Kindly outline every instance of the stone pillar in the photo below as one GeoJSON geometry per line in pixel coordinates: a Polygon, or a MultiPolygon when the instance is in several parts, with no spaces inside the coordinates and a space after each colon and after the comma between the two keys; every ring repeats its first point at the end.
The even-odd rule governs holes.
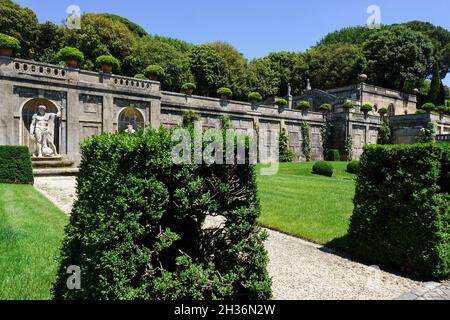
{"type": "Polygon", "coordinates": [[[112,94],[105,94],[103,97],[103,103],[102,122],[103,132],[106,133],[110,133],[114,132],[114,123],[117,119],[114,119],[114,98],[112,94]]]}
{"type": "Polygon", "coordinates": [[[81,107],[79,99],[79,92],[75,89],[69,89],[67,93],[67,108],[66,112],[67,120],[67,155],[69,159],[75,161],[79,161],[80,157],[80,152],[79,148],[80,140],[80,123],[79,123],[81,107]]]}
{"type": "Polygon", "coordinates": [[[161,100],[159,100],[155,99],[151,101],[150,106],[150,113],[149,111],[150,117],[149,122],[151,127],[157,129],[160,127],[161,104],[161,100]]]}
{"type": "Polygon", "coordinates": [[[14,105],[13,86],[11,82],[7,81],[2,81],[0,84],[0,92],[2,93],[2,97],[0,100],[0,145],[8,145],[13,144],[14,138],[14,109],[20,107],[14,105]]]}

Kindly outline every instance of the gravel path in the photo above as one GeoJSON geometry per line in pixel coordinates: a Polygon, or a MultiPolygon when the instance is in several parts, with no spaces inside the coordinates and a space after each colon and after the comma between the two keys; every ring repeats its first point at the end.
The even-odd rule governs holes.
{"type": "MultiPolygon", "coordinates": [[[[287,300],[311,300],[315,299],[326,300],[347,300],[398,299],[415,299],[419,297],[418,293],[425,292],[423,288],[432,285],[419,282],[387,272],[382,271],[375,267],[359,263],[340,256],[331,250],[294,237],[288,236],[278,232],[268,230],[270,236],[265,245],[268,251],[270,260],[268,269],[270,275],[273,279],[273,287],[274,299],[287,300]]],[[[66,213],[70,213],[75,196],[75,188],[76,184],[75,177],[36,177],[34,186],[66,213]]]]}

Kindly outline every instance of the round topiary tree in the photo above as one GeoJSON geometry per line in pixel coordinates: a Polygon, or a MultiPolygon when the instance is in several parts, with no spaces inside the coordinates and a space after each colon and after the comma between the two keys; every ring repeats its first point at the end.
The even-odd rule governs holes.
{"type": "Polygon", "coordinates": [[[435,104],[431,103],[425,103],[422,107],[421,109],[428,113],[430,113],[436,109],[436,108],[435,104]]]}
{"type": "Polygon", "coordinates": [[[116,71],[120,69],[120,61],[114,57],[110,55],[102,55],[96,59],[96,65],[101,68],[102,72],[107,73],[112,73],[114,69],[116,71]]]}
{"type": "Polygon", "coordinates": [[[378,112],[381,116],[385,116],[388,112],[389,111],[385,108],[380,108],[378,111],[378,112]]]}
{"type": "Polygon", "coordinates": [[[145,76],[150,80],[157,81],[165,77],[165,71],[161,66],[157,65],[149,65],[144,71],[145,76]]]}
{"type": "Polygon", "coordinates": [[[360,165],[360,161],[356,160],[349,162],[347,165],[346,171],[349,173],[354,174],[358,174],[360,165]]]}
{"type": "Polygon", "coordinates": [[[20,50],[20,41],[15,38],[2,33],[0,33],[0,56],[9,57],[13,56],[12,55],[20,50]]]}
{"type": "Polygon", "coordinates": [[[181,86],[181,92],[182,92],[188,95],[191,95],[196,88],[196,84],[189,82],[185,83],[181,86]]]}
{"type": "Polygon", "coordinates": [[[257,103],[261,101],[262,101],[262,97],[260,93],[256,92],[250,92],[248,95],[248,100],[253,104],[257,103]]]}
{"type": "Polygon", "coordinates": [[[372,105],[367,103],[368,104],[363,104],[365,105],[361,106],[361,111],[363,111],[365,113],[371,112],[373,109],[372,105]]]}
{"type": "Polygon", "coordinates": [[[57,54],[58,59],[61,61],[65,62],[66,66],[70,68],[75,68],[84,61],[84,55],[81,51],[76,48],[72,47],[65,47],[61,49],[60,49],[58,53],[57,54]]]}
{"type": "Polygon", "coordinates": [[[287,104],[288,106],[288,101],[286,99],[282,98],[276,98],[274,103],[280,108],[282,108],[286,106],[287,104]]]}
{"type": "Polygon", "coordinates": [[[354,105],[352,102],[348,101],[344,103],[343,106],[344,110],[348,110],[348,111],[352,109],[353,109],[354,105]]]}
{"type": "Polygon", "coordinates": [[[336,161],[340,161],[340,155],[339,150],[335,149],[329,149],[326,155],[326,159],[327,161],[331,161],[335,162],[336,161]]]}
{"type": "Polygon", "coordinates": [[[297,105],[297,108],[300,110],[305,111],[311,108],[310,102],[309,101],[303,100],[304,101],[299,101],[297,105]]]}
{"type": "Polygon", "coordinates": [[[217,95],[221,97],[223,99],[228,99],[233,96],[233,94],[232,90],[226,87],[222,87],[217,90],[217,95]]]}
{"type": "Polygon", "coordinates": [[[314,164],[312,172],[313,174],[325,176],[330,177],[334,176],[333,175],[333,166],[329,163],[325,161],[319,161],[314,164]]]}
{"type": "MultiPolygon", "coordinates": [[[[268,235],[259,226],[257,221],[260,214],[255,168],[247,162],[241,165],[195,164],[191,155],[182,166],[175,162],[172,154],[179,142],[172,139],[177,131],[162,129],[141,130],[132,135],[123,133],[107,134],[90,138],[82,144],[80,170],[77,180],[77,199],[74,205],[61,250],[61,261],[53,291],[54,299],[128,300],[266,300],[271,298],[271,281],[267,271],[268,256],[263,244],[268,235]],[[68,266],[79,266],[81,274],[81,286],[79,290],[68,290],[68,266]],[[211,224],[211,219],[220,222],[211,224]]],[[[191,135],[191,142],[197,139],[193,130],[185,129],[184,133],[191,135]]],[[[248,140],[242,146],[248,156],[249,144],[248,140]]],[[[227,139],[223,138],[224,150],[227,139]]],[[[205,141],[203,148],[209,144],[205,141]]]]}
{"type": "Polygon", "coordinates": [[[321,111],[325,113],[333,111],[332,110],[332,105],[328,103],[324,103],[326,104],[323,104],[319,107],[320,111],[321,111]]]}
{"type": "Polygon", "coordinates": [[[146,80],[148,78],[143,74],[136,74],[134,77],[134,78],[139,79],[145,80],[144,79],[146,80]]]}

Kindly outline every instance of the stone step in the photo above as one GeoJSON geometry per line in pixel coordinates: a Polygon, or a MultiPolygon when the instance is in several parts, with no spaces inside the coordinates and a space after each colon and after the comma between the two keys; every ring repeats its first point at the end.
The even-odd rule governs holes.
{"type": "Polygon", "coordinates": [[[33,157],[35,156],[31,157],[32,162],[47,162],[52,161],[50,162],[62,161],[63,159],[63,157],[62,156],[54,157],[33,157]]]}
{"type": "Polygon", "coordinates": [[[51,160],[43,161],[45,160],[35,161],[33,159],[32,163],[32,167],[35,168],[63,168],[72,167],[74,163],[70,161],[63,161],[61,160],[57,161],[51,160]]]}
{"type": "Polygon", "coordinates": [[[37,169],[33,170],[33,173],[35,177],[44,176],[74,176],[78,175],[79,171],[79,168],[59,168],[55,169],[37,169]]]}

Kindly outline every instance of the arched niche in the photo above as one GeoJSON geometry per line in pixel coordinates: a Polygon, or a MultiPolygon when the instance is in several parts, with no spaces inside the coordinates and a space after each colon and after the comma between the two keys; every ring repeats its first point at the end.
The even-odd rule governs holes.
{"type": "Polygon", "coordinates": [[[134,131],[135,130],[144,129],[145,125],[144,117],[142,113],[136,108],[132,107],[128,107],[121,110],[118,117],[118,131],[120,132],[124,132],[130,125],[133,126],[134,131]]]}

